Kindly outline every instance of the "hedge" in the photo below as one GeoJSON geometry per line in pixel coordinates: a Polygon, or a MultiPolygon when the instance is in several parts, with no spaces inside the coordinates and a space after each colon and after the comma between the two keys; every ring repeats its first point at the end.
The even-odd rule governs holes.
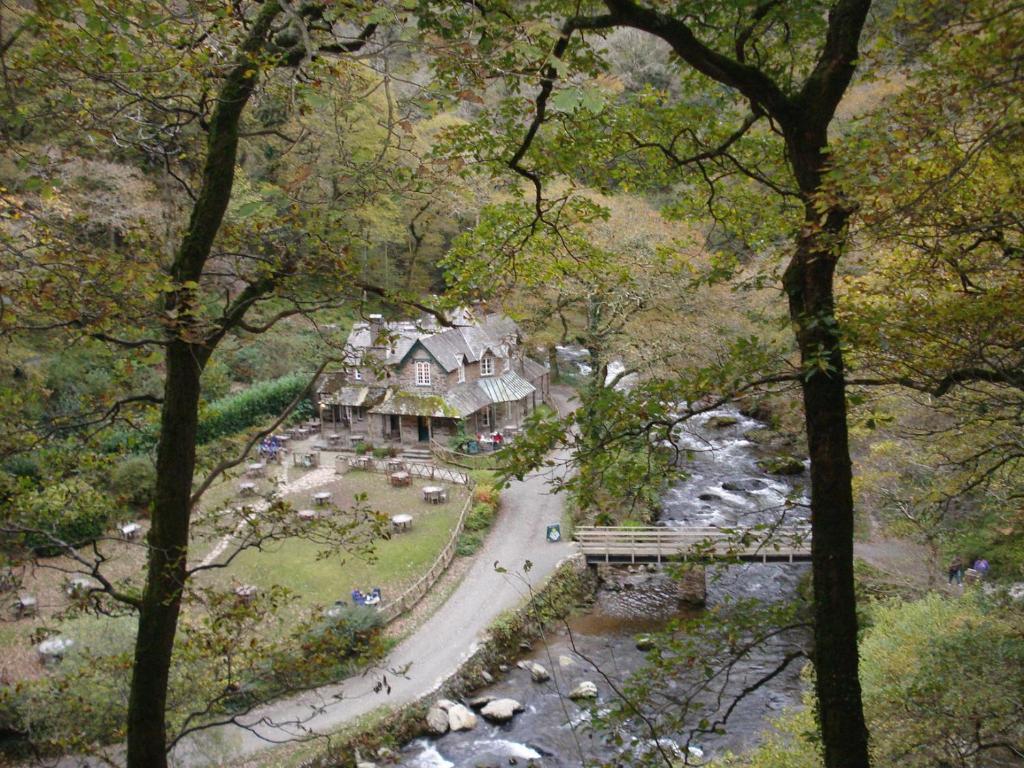
{"type": "MultiPolygon", "coordinates": [[[[214,401],[201,411],[197,438],[199,444],[236,434],[281,413],[306,389],[309,380],[307,375],[293,374],[276,379],[259,383],[240,393],[214,401]]],[[[292,415],[293,419],[308,418],[312,413],[312,405],[306,400],[301,402],[292,415]]]]}
{"type": "MultiPolygon", "coordinates": [[[[283,377],[258,383],[242,392],[213,401],[200,410],[196,443],[200,445],[247,430],[281,414],[295,398],[301,394],[309,382],[309,376],[302,374],[293,374],[283,377]]],[[[158,430],[155,424],[140,431],[115,430],[109,433],[102,442],[102,449],[112,453],[145,453],[156,445],[158,430]]],[[[296,422],[314,416],[312,402],[307,398],[302,400],[292,413],[290,419],[296,422]]]]}

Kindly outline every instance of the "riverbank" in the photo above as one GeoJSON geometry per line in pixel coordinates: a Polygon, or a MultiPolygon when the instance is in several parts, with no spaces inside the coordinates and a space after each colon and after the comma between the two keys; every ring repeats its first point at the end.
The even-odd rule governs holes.
{"type": "MultiPolygon", "coordinates": [[[[353,768],[357,765],[366,766],[376,757],[390,759],[401,746],[427,733],[426,716],[431,706],[440,699],[461,699],[503,674],[512,660],[556,623],[592,601],[598,580],[580,555],[573,555],[558,566],[546,584],[533,592],[525,605],[498,618],[474,652],[431,694],[400,709],[387,712],[375,712],[331,737],[332,743],[319,755],[292,764],[306,768],[353,768]]],[[[281,765],[282,754],[273,753],[273,765],[281,765]]]]}

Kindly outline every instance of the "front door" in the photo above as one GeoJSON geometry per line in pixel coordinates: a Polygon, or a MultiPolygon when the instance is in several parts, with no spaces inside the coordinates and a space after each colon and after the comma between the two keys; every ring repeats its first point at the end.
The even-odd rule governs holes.
{"type": "Polygon", "coordinates": [[[421,416],[417,416],[418,438],[420,442],[427,442],[430,438],[429,426],[427,417],[421,416]]]}

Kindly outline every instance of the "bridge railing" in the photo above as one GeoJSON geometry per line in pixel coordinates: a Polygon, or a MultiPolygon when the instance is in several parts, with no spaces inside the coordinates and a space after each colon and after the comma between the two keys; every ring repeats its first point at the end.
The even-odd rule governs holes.
{"type": "Polygon", "coordinates": [[[770,530],[736,529],[725,530],[709,527],[672,528],[668,527],[581,526],[574,529],[574,536],[584,553],[592,560],[643,562],[677,558],[762,560],[804,560],[810,555],[810,528],[806,526],[792,526],[770,530]]]}

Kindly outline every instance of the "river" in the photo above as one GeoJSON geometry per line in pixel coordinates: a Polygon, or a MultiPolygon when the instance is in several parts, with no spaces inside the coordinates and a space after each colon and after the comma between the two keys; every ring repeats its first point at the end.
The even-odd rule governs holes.
{"type": "MultiPolygon", "coordinates": [[[[619,578],[620,584],[602,586],[591,610],[550,633],[521,659],[539,662],[553,674],[547,683],[534,683],[526,670],[512,666],[499,680],[476,695],[517,699],[526,709],[507,724],[496,725],[479,718],[477,728],[434,739],[418,739],[401,750],[402,765],[412,768],[470,768],[531,763],[551,767],[622,763],[625,754],[652,749],[652,743],[642,723],[633,721],[615,735],[590,729],[588,704],[576,704],[564,695],[584,679],[596,683],[600,695],[594,707],[600,711],[629,674],[641,669],[647,655],[637,648],[637,636],[660,629],[671,617],[697,614],[666,598],[666,577],[635,568],[619,578]]],[[[688,450],[684,465],[689,477],[666,491],[658,524],[672,526],[748,526],[784,517],[791,523],[802,517],[806,500],[800,487],[806,475],[784,478],[764,474],[756,464],[763,451],[743,435],[764,425],[728,406],[693,419],[678,434],[678,442],[688,450]]],[[[725,732],[691,739],[688,760],[697,766],[727,751],[740,752],[756,744],[773,716],[800,703],[801,686],[798,662],[739,703],[731,714],[725,732]]],[[[799,564],[744,564],[707,570],[707,609],[744,597],[776,602],[792,600],[808,566],[799,564]]],[[[712,719],[730,705],[734,694],[769,671],[790,650],[807,642],[807,636],[790,634],[741,662],[733,671],[720,703],[711,699],[700,716],[712,719]]],[[[686,733],[660,734],[665,750],[677,750],[686,733]]],[[[572,362],[586,365],[578,355],[572,362]]]]}

